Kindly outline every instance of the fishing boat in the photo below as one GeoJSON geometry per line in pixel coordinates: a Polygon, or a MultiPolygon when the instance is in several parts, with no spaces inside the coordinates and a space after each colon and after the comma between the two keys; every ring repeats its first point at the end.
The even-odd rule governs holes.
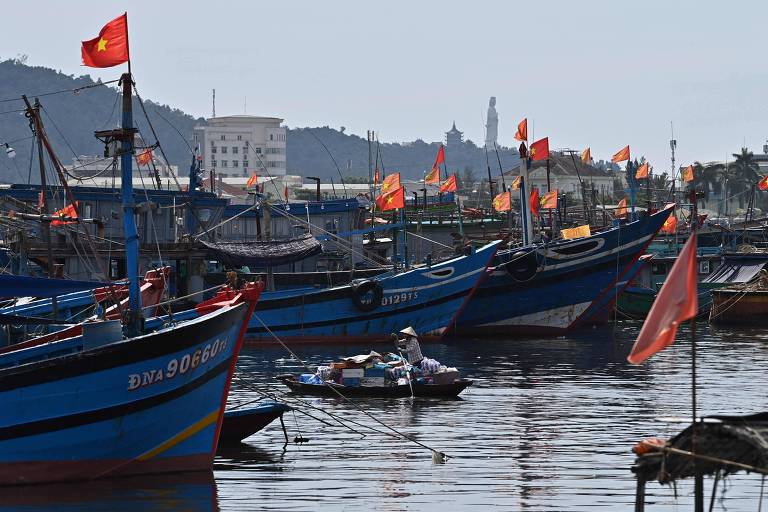
{"type": "Polygon", "coordinates": [[[322,289],[308,289],[265,292],[260,299],[246,335],[249,342],[274,343],[277,338],[286,342],[326,343],[360,341],[384,342],[403,325],[410,325],[424,335],[441,336],[453,324],[485,276],[485,270],[493,258],[500,242],[496,241],[474,250],[468,255],[458,256],[436,264],[419,266],[401,272],[389,272],[367,279],[355,280],[349,284],[322,289]]]}
{"type": "Polygon", "coordinates": [[[457,397],[460,393],[473,384],[471,379],[461,378],[445,384],[425,383],[400,384],[389,386],[347,386],[340,384],[328,382],[322,383],[302,383],[293,375],[282,375],[277,378],[295,394],[329,397],[337,397],[342,396],[350,398],[402,398],[414,396],[416,397],[445,398],[457,397]]]}
{"type": "MultiPolygon", "coordinates": [[[[138,268],[138,238],[133,214],[132,167],[134,131],[131,108],[132,76],[128,73],[120,77],[123,94],[123,116],[122,129],[96,133],[121,145],[123,219],[126,238],[129,308],[120,320],[94,321],[80,326],[80,334],[74,333],[65,353],[56,352],[68,339],[5,353],[0,378],[0,446],[0,485],[93,479],[115,476],[210,469],[219,440],[230,383],[247,325],[264,285],[252,282],[225,301],[208,302],[195,319],[168,322],[152,332],[144,331],[138,268]],[[22,356],[29,351],[40,351],[27,358],[22,356]]],[[[39,109],[28,108],[28,113],[38,126],[38,135],[45,141],[39,119],[39,109]]]]}
{"type": "MultiPolygon", "coordinates": [[[[219,440],[219,444],[229,444],[238,443],[258,432],[277,419],[280,419],[282,425],[282,417],[284,413],[292,410],[291,406],[277,402],[268,402],[252,407],[244,407],[225,411],[221,432],[219,440]]],[[[285,431],[284,424],[282,429],[285,431]]]]}
{"type": "Polygon", "coordinates": [[[518,335],[530,334],[559,335],[587,322],[592,317],[605,317],[604,309],[609,307],[617,291],[616,282],[625,281],[639,258],[672,211],[674,205],[669,205],[659,211],[625,224],[620,224],[587,237],[570,240],[559,240],[544,244],[532,244],[516,249],[499,250],[490,268],[489,273],[457,320],[457,333],[470,335],[495,333],[518,335]]]}

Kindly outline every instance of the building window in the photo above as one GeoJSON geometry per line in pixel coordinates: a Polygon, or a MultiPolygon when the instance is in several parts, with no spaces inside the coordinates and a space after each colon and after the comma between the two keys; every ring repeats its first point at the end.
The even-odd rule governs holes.
{"type": "Polygon", "coordinates": [[[260,148],[255,148],[255,152],[256,154],[260,154],[262,153],[262,149],[260,148]]]}
{"type": "Polygon", "coordinates": [[[247,154],[248,152],[248,147],[246,146],[244,147],[243,148],[243,154],[247,154]]]}
{"type": "Polygon", "coordinates": [[[237,160],[233,160],[232,162],[232,166],[234,167],[238,167],[239,163],[239,161],[237,160]]]}
{"type": "Polygon", "coordinates": [[[247,169],[243,169],[243,174],[241,175],[246,176],[247,176],[247,169]]]}
{"type": "Polygon", "coordinates": [[[224,145],[221,149],[222,154],[227,154],[227,149],[229,149],[225,146],[224,145]]]}
{"type": "Polygon", "coordinates": [[[273,141],[274,139],[274,138],[273,134],[270,134],[270,141],[273,141]]]}
{"type": "Polygon", "coordinates": [[[232,147],[232,153],[234,154],[238,154],[239,150],[239,148],[237,147],[232,147]]]}
{"type": "Polygon", "coordinates": [[[197,142],[198,140],[198,135],[196,132],[194,135],[194,141],[197,142]]]}
{"type": "Polygon", "coordinates": [[[278,167],[278,162],[272,161],[268,161],[267,163],[267,167],[278,167]]]}
{"type": "Polygon", "coordinates": [[[215,154],[216,152],[217,154],[217,149],[215,146],[211,148],[211,153],[215,154]]]}
{"type": "Polygon", "coordinates": [[[224,168],[228,167],[228,161],[226,160],[222,160],[221,165],[224,168]]]}
{"type": "Polygon", "coordinates": [[[220,136],[220,140],[222,140],[222,141],[226,140],[226,138],[225,134],[223,134],[220,136]]]}
{"type": "Polygon", "coordinates": [[[242,135],[237,135],[237,139],[238,141],[242,140],[242,135]]]}
{"type": "Polygon", "coordinates": [[[211,163],[214,168],[217,166],[217,161],[214,159],[213,160],[212,158],[211,163]]]}
{"type": "Polygon", "coordinates": [[[248,160],[244,160],[243,163],[243,167],[246,168],[249,166],[249,162],[248,160]]]}

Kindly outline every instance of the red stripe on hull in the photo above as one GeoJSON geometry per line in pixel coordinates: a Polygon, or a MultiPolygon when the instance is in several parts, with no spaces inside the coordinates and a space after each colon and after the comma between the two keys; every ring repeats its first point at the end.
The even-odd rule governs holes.
{"type": "Polygon", "coordinates": [[[35,461],[6,463],[0,464],[0,485],[17,485],[88,480],[96,478],[151,474],[210,470],[213,462],[213,454],[200,454],[194,455],[156,458],[143,461],[114,459],[74,461],[35,461]]]}

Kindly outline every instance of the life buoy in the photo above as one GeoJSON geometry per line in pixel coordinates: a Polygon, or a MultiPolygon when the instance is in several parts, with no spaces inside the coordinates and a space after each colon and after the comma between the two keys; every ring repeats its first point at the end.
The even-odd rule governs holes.
{"type": "Polygon", "coordinates": [[[366,280],[357,280],[352,282],[352,299],[355,307],[364,312],[370,312],[377,308],[381,302],[383,297],[383,288],[377,281],[365,279],[366,280]]]}
{"type": "Polygon", "coordinates": [[[536,251],[518,251],[512,255],[509,262],[504,265],[508,273],[513,280],[521,282],[530,280],[536,274],[538,264],[536,256],[536,251]]]}

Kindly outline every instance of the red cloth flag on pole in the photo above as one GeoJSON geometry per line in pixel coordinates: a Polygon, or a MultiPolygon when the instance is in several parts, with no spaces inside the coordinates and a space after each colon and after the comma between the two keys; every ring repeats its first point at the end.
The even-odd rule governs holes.
{"type": "Polygon", "coordinates": [[[439,193],[452,192],[457,192],[457,181],[456,176],[457,175],[453,174],[442,183],[439,189],[439,193]]]}
{"type": "Polygon", "coordinates": [[[399,208],[405,208],[405,193],[404,188],[401,186],[396,189],[382,194],[376,198],[375,202],[378,208],[383,211],[399,208]]]}
{"type": "Polygon", "coordinates": [[[139,165],[147,165],[151,162],[152,158],[152,150],[148,148],[137,156],[137,161],[139,165]]]}
{"type": "Polygon", "coordinates": [[[649,166],[648,162],[645,162],[637,168],[636,174],[635,177],[637,179],[646,179],[648,178],[649,170],[649,166]]]}
{"type": "Polygon", "coordinates": [[[246,188],[251,188],[258,184],[258,178],[256,174],[254,172],[249,178],[246,183],[246,188]]]}
{"type": "Polygon", "coordinates": [[[625,218],[627,214],[627,198],[623,198],[618,204],[617,206],[618,206],[616,210],[615,211],[615,217],[620,218],[625,218]]]}
{"type": "Polygon", "coordinates": [[[108,23],[102,28],[97,37],[87,41],[82,41],[82,47],[81,52],[83,65],[90,67],[102,68],[115,66],[123,63],[129,61],[128,31],[127,24],[127,12],[108,23]]]}
{"type": "Polygon", "coordinates": [[[664,233],[670,234],[674,234],[677,229],[677,218],[673,211],[664,223],[660,231],[664,233]]]}
{"type": "Polygon", "coordinates": [[[628,358],[629,363],[639,364],[658,352],[674,343],[677,328],[680,323],[696,316],[698,309],[697,284],[697,245],[696,234],[694,231],[678,256],[665,282],[657,296],[628,358]]]}
{"type": "Polygon", "coordinates": [[[538,189],[534,188],[531,192],[529,200],[530,207],[532,215],[538,216],[539,212],[540,202],[538,189]]]}
{"type": "MultiPolygon", "coordinates": [[[[77,201],[73,204],[70,204],[59,210],[53,213],[53,217],[66,217],[76,219],[78,218],[76,208],[79,207],[79,201],[77,201]]],[[[51,220],[51,226],[56,226],[75,223],[78,222],[75,220],[51,220]]]]}
{"type": "Polygon", "coordinates": [[[682,175],[683,180],[686,182],[690,182],[694,180],[694,170],[693,165],[690,165],[684,169],[682,175]]]}
{"type": "Polygon", "coordinates": [[[612,159],[612,163],[618,163],[624,161],[630,160],[630,146],[628,145],[623,148],[613,155],[612,159]]]}
{"type": "Polygon", "coordinates": [[[581,159],[582,163],[587,164],[591,163],[591,152],[590,147],[587,147],[581,154],[581,159]]]}
{"type": "Polygon", "coordinates": [[[511,209],[511,191],[507,191],[499,194],[494,198],[493,202],[493,206],[495,210],[499,212],[510,211],[511,209]]]}
{"type": "Polygon", "coordinates": [[[528,141],[527,128],[527,118],[524,118],[518,125],[516,133],[514,136],[515,139],[521,141],[528,141]]]}
{"type": "Polygon", "coordinates": [[[430,172],[426,175],[425,180],[425,184],[431,184],[436,185],[440,183],[440,172],[439,165],[445,163],[444,146],[441,144],[439,149],[434,163],[430,172]]]}
{"type": "Polygon", "coordinates": [[[434,167],[436,167],[440,165],[445,163],[445,159],[444,146],[441,144],[437,154],[435,162],[433,166],[434,167]]]}
{"type": "Polygon", "coordinates": [[[540,202],[541,208],[546,209],[556,209],[558,201],[558,191],[559,190],[555,189],[544,194],[541,198],[540,202]]]}
{"type": "Polygon", "coordinates": [[[758,187],[761,191],[768,190],[768,176],[765,176],[759,181],[757,185],[758,187]]]}
{"type": "Polygon", "coordinates": [[[400,181],[400,173],[396,172],[389,175],[385,177],[381,187],[382,194],[391,190],[397,189],[401,186],[400,181]]]}
{"type": "Polygon", "coordinates": [[[285,200],[286,202],[288,201],[289,191],[287,183],[284,187],[284,194],[285,200]]]}
{"type": "Polygon", "coordinates": [[[544,160],[549,159],[549,153],[548,136],[531,144],[529,152],[530,156],[533,161],[544,160]]]}

